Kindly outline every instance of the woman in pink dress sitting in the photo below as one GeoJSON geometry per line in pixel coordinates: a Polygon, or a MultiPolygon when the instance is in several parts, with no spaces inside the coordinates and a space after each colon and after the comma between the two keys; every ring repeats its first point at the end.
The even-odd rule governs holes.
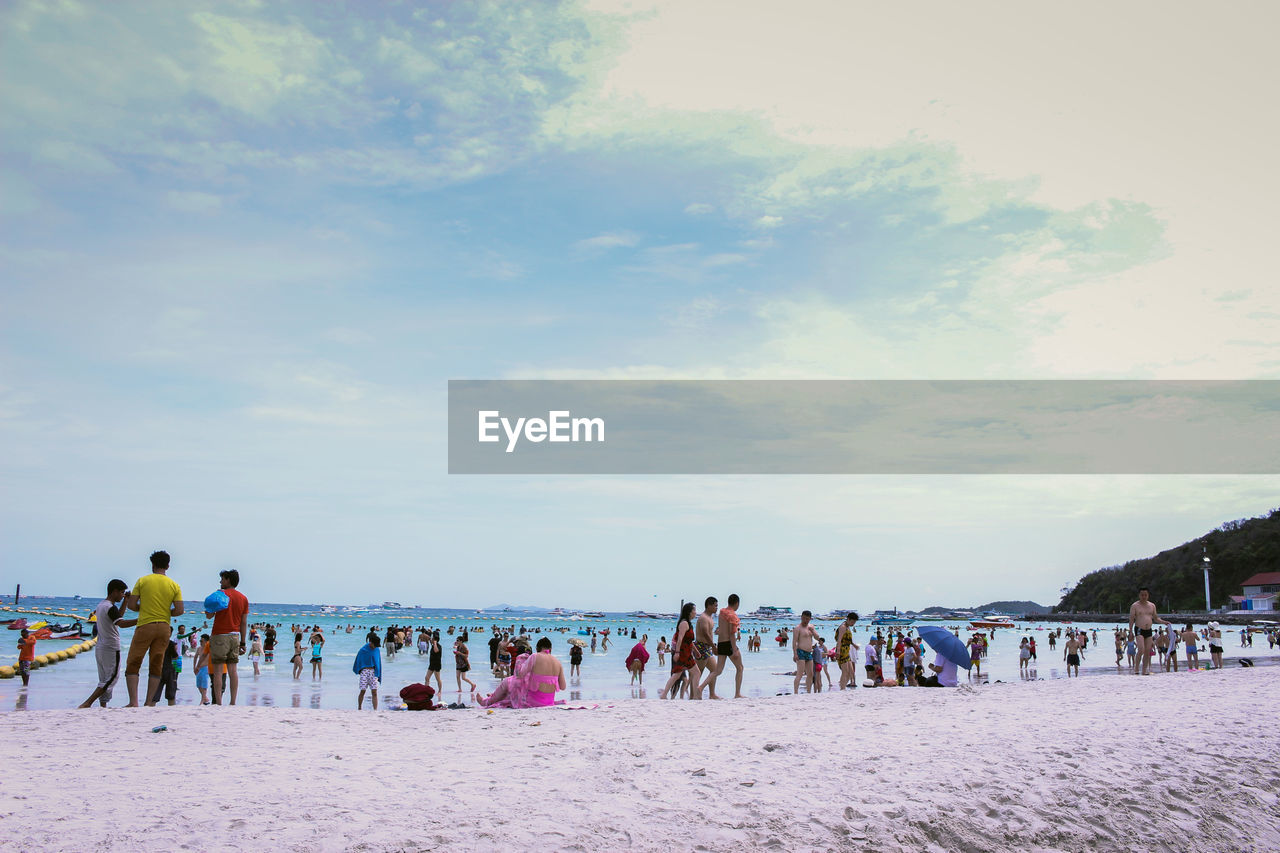
{"type": "Polygon", "coordinates": [[[544,637],[538,640],[536,654],[523,653],[517,657],[514,667],[515,674],[503,680],[495,691],[487,697],[477,697],[477,701],[481,706],[490,708],[499,707],[520,708],[543,707],[555,704],[554,695],[557,689],[564,690],[567,685],[561,662],[551,654],[552,643],[549,638],[544,637]]]}

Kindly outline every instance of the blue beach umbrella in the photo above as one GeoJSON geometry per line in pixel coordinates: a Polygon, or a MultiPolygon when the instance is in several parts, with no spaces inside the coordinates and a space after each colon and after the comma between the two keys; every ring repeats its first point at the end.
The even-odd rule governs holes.
{"type": "Polygon", "coordinates": [[[964,643],[950,631],[937,626],[922,626],[915,629],[918,634],[933,650],[958,666],[967,670],[971,669],[972,663],[967,649],[964,643]]]}

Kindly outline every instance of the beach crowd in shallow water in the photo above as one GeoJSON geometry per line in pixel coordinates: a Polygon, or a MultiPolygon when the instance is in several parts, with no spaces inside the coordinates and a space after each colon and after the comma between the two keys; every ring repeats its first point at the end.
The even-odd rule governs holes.
{"type": "MultiPolygon", "coordinates": [[[[661,672],[661,698],[715,699],[743,697],[744,654],[759,653],[765,640],[760,630],[744,631],[738,612],[741,599],[733,593],[722,607],[715,597],[706,598],[700,613],[692,601],[683,606],[669,640],[663,634],[650,652],[650,636],[634,628],[615,637],[609,629],[585,628],[569,639],[568,673],[544,633],[568,633],[571,628],[475,627],[449,626],[446,631],[422,625],[338,626],[339,632],[367,631],[352,666],[356,707],[361,709],[367,696],[378,709],[383,659],[415,651],[427,666],[422,682],[405,686],[395,707],[434,709],[445,691],[444,662],[450,655],[458,700],[446,707],[465,707],[464,699],[485,707],[536,707],[558,703],[555,694],[580,681],[584,650],[607,652],[611,643],[630,648],[624,663],[633,685],[642,685],[654,654],[661,672]],[[488,668],[498,685],[488,696],[478,691],[470,647],[471,635],[487,633],[488,668]]],[[[172,624],[185,614],[180,586],[168,576],[169,557],[163,551],[152,554],[152,572],[130,585],[113,578],[95,612],[97,684],[80,707],[109,703],[121,672],[121,628],[136,627],[123,666],[130,706],[175,702],[179,679],[189,659],[201,704],[236,704],[243,656],[254,677],[288,651],[292,679],[301,681],[309,665],[311,682],[324,680],[326,632],[319,624],[292,624],[280,647],[284,625],[252,621],[249,600],[239,591],[240,575],[233,569],[218,573],[219,589],[204,600],[204,625],[172,624]],[[143,661],[148,664],[145,688],[140,684],[143,661]]],[[[806,609],[796,625],[778,627],[772,641],[791,654],[791,693],[878,687],[955,687],[961,683],[960,667],[968,670],[967,679],[979,679],[996,629],[977,630],[962,638],[958,627],[939,639],[940,627],[878,631],[861,645],[854,637],[859,615],[851,611],[837,624],[829,643],[806,609]]],[[[1129,626],[1114,630],[1115,669],[1140,674],[1221,667],[1225,635],[1215,621],[1197,631],[1190,623],[1180,628],[1159,617],[1144,588],[1130,611],[1129,626]]],[[[1019,676],[1031,680],[1044,645],[1066,665],[1067,676],[1076,675],[1087,653],[1102,651],[1098,630],[1055,627],[1043,639],[1024,635],[1018,646],[1019,676]]],[[[23,631],[19,643],[22,684],[28,685],[36,640],[23,631]]],[[[1240,644],[1247,649],[1255,641],[1253,632],[1242,629],[1240,644]]],[[[1270,649],[1280,643],[1275,628],[1264,632],[1270,649]]]]}

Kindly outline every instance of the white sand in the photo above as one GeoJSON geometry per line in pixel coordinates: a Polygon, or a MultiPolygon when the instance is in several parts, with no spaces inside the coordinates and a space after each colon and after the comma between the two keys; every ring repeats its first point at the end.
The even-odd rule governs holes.
{"type": "Polygon", "coordinates": [[[621,702],[591,710],[392,712],[190,707],[11,713],[0,716],[0,848],[29,850],[222,849],[289,850],[565,849],[718,850],[758,849],[1268,851],[1280,850],[1280,728],[1276,724],[1280,669],[1268,668],[1006,684],[952,690],[886,689],[724,702],[621,702]]]}

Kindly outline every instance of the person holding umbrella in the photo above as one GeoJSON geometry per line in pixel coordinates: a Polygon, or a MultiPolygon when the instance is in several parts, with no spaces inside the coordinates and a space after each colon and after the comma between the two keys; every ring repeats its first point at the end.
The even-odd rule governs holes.
{"type": "Polygon", "coordinates": [[[958,687],[958,666],[970,669],[971,659],[965,644],[952,634],[938,626],[924,626],[916,629],[921,639],[932,647],[936,654],[934,662],[928,666],[934,674],[919,680],[919,685],[926,687],[958,687]]]}

